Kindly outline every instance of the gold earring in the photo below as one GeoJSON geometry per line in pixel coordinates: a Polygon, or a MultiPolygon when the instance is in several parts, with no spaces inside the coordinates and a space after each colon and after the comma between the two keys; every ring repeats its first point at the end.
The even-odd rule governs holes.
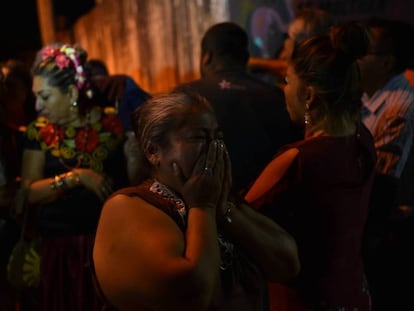
{"type": "Polygon", "coordinates": [[[309,108],[309,105],[307,104],[306,103],[305,108],[304,121],[305,125],[309,125],[311,122],[311,116],[309,108]]]}
{"type": "Polygon", "coordinates": [[[77,112],[78,108],[78,105],[76,101],[73,101],[70,108],[70,111],[75,112],[77,112]]]}

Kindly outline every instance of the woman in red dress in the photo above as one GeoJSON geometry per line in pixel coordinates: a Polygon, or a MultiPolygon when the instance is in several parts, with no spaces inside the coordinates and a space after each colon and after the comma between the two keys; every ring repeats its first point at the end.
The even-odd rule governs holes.
{"type": "Polygon", "coordinates": [[[305,126],[305,139],[282,149],[267,166],[246,194],[245,200],[281,224],[297,241],[302,270],[292,282],[281,285],[270,284],[270,301],[272,310],[370,310],[370,298],[365,280],[361,255],[361,241],[366,220],[375,164],[375,152],[372,138],[367,129],[361,125],[359,116],[360,106],[359,75],[357,59],[365,53],[368,41],[365,29],[354,23],[333,28],[330,36],[320,36],[308,39],[296,47],[287,71],[285,91],[288,112],[292,120],[305,126]]]}

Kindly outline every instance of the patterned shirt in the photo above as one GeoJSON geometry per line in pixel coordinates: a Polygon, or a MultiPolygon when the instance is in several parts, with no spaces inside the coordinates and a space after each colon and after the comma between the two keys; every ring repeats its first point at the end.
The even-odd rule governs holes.
{"type": "Polygon", "coordinates": [[[400,178],[406,163],[414,138],[414,88],[404,76],[405,75],[401,74],[391,79],[384,87],[376,92],[370,99],[366,93],[362,98],[363,105],[362,114],[362,120],[373,135],[378,158],[377,161],[377,172],[399,178],[400,178]]]}

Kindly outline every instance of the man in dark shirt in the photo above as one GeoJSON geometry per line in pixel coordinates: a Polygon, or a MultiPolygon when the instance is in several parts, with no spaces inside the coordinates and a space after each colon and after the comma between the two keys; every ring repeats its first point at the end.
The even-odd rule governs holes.
{"type": "Polygon", "coordinates": [[[245,31],[235,23],[224,22],[211,26],[204,35],[201,44],[201,54],[200,67],[201,79],[178,86],[177,89],[186,88],[199,93],[208,99],[215,110],[219,124],[223,130],[225,143],[228,149],[232,163],[233,175],[233,186],[236,191],[241,191],[247,188],[255,179],[264,167],[271,159],[279,147],[301,138],[303,132],[293,126],[286,110],[283,91],[278,88],[267,84],[247,74],[247,64],[249,56],[248,45],[248,37],[245,31]]]}

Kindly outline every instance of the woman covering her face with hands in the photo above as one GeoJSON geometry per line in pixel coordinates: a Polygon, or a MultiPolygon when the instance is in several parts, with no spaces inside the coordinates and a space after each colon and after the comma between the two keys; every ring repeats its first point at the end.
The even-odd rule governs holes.
{"type": "Polygon", "coordinates": [[[120,190],[105,203],[98,226],[93,253],[97,284],[108,305],[118,310],[263,310],[265,301],[265,278],[278,281],[288,279],[296,275],[299,269],[295,243],[287,233],[274,222],[256,212],[231,193],[231,165],[212,108],[204,98],[188,93],[174,92],[155,96],[137,109],[132,115],[133,127],[142,152],[141,181],[138,186],[120,190]]]}

